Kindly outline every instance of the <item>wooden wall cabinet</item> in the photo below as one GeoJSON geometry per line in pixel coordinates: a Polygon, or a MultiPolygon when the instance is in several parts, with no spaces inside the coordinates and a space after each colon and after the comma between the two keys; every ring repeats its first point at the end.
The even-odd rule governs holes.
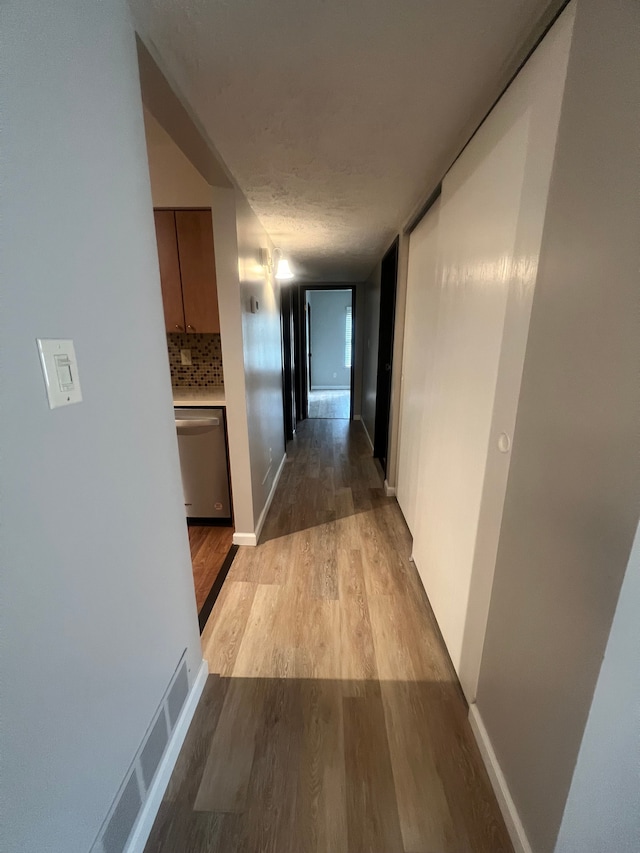
{"type": "Polygon", "coordinates": [[[154,211],[166,332],[220,333],[211,210],[180,210],[158,209],[154,211]]]}

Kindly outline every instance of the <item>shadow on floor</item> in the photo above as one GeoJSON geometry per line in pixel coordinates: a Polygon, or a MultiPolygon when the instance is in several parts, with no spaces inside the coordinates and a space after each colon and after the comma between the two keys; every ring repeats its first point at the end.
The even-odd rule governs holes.
{"type": "Polygon", "coordinates": [[[210,676],[145,850],[150,853],[180,850],[184,853],[248,851],[324,851],[404,853],[408,851],[512,853],[512,847],[466,719],[466,709],[456,684],[439,682],[353,681],[275,678],[224,678],[210,676]]]}
{"type": "Polygon", "coordinates": [[[305,853],[496,853],[512,850],[467,718],[467,707],[416,568],[410,561],[411,537],[396,501],[383,497],[381,478],[360,423],[309,420],[301,425],[269,514],[265,540],[256,548],[240,548],[203,634],[203,655],[214,675],[209,681],[147,847],[147,853],[178,851],[305,853]]]}

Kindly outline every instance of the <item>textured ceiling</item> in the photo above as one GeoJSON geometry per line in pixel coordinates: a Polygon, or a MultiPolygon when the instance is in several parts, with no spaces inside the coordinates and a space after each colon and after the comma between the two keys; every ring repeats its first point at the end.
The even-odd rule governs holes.
{"type": "Polygon", "coordinates": [[[366,278],[402,223],[432,187],[472,117],[481,115],[504,76],[506,66],[549,4],[546,0],[253,0],[129,0],[144,36],[153,42],[170,76],[175,80],[274,242],[288,253],[297,272],[306,280],[360,280],[366,278]]]}

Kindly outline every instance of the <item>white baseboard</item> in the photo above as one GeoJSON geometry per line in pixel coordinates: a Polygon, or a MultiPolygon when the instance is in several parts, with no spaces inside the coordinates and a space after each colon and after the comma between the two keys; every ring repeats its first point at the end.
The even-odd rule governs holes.
{"type": "Polygon", "coordinates": [[[285,451],[275,476],[270,491],[264,506],[259,518],[255,533],[256,543],[257,544],[269,510],[271,505],[287,458],[287,455],[285,451]]]}
{"type": "Polygon", "coordinates": [[[203,660],[176,724],[141,811],[125,849],[125,853],[142,853],[148,839],[179,754],[205,685],[208,675],[208,667],[207,662],[203,660]]]}
{"type": "Polygon", "coordinates": [[[330,390],[350,390],[350,385],[315,385],[310,388],[311,392],[315,391],[330,390]]]}
{"type": "Polygon", "coordinates": [[[234,532],[232,542],[234,545],[243,546],[256,546],[257,542],[257,538],[255,532],[251,533],[234,532]]]}
{"type": "Polygon", "coordinates": [[[362,425],[369,444],[371,448],[371,449],[373,453],[374,447],[373,442],[367,430],[366,425],[364,419],[361,418],[362,425]]]}
{"type": "Polygon", "coordinates": [[[287,457],[285,452],[281,461],[275,476],[268,496],[260,516],[254,532],[250,533],[235,532],[233,536],[233,544],[241,546],[256,546],[258,541],[277,488],[287,457]]]}
{"type": "Polygon", "coordinates": [[[497,759],[476,703],[469,706],[469,719],[472,730],[478,745],[494,791],[504,818],[508,831],[516,853],[533,853],[512,797],[505,778],[497,759]]]}
{"type": "Polygon", "coordinates": [[[384,488],[385,496],[390,497],[396,497],[396,486],[390,486],[386,478],[384,481],[384,488]]]}

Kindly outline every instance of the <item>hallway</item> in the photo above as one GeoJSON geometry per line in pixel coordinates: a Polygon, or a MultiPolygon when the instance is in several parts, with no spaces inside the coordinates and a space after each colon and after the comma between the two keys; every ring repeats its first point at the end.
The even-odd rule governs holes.
{"type": "Polygon", "coordinates": [[[145,850],[149,853],[216,851],[303,851],[399,853],[504,853],[512,848],[467,720],[467,708],[445,652],[417,573],[409,560],[411,540],[396,501],[385,496],[361,423],[337,420],[307,420],[288,447],[288,459],[258,548],[240,548],[202,637],[204,654],[211,673],[145,850]]]}

